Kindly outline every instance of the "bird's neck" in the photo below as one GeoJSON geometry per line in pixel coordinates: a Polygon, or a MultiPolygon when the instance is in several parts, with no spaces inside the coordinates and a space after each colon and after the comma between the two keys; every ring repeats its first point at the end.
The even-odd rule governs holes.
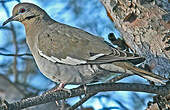
{"type": "Polygon", "coordinates": [[[29,47],[31,51],[34,47],[35,40],[37,40],[37,36],[48,28],[47,26],[51,23],[52,23],[53,20],[49,17],[47,16],[48,17],[38,16],[36,17],[31,19],[26,21],[26,20],[22,22],[24,24],[26,33],[26,37],[27,43],[29,46],[29,47]],[[52,22],[49,22],[50,20],[52,22]],[[48,22],[46,22],[47,20],[48,22]]]}
{"type": "Polygon", "coordinates": [[[46,29],[49,27],[46,27],[54,22],[55,21],[51,19],[48,15],[44,16],[39,15],[41,16],[37,16],[31,19],[23,21],[22,23],[24,24],[26,32],[27,37],[30,36],[34,36],[38,34],[39,33],[43,32],[45,28],[46,29]]]}
{"type": "Polygon", "coordinates": [[[44,25],[44,23],[42,23],[43,19],[43,17],[41,16],[36,16],[36,17],[29,19],[27,19],[21,22],[23,23],[25,27],[26,33],[29,33],[33,31],[33,30],[36,31],[35,29],[36,29],[40,28],[40,25],[42,29],[42,25],[44,25]]]}

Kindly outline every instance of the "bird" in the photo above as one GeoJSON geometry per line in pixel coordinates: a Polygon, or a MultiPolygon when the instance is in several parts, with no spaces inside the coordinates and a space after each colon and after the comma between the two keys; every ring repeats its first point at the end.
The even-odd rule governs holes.
{"type": "Polygon", "coordinates": [[[61,23],[52,19],[43,9],[36,5],[31,3],[24,2],[18,4],[14,7],[12,12],[12,16],[6,20],[3,24],[3,26],[12,21],[18,21],[25,25],[24,26],[26,31],[26,42],[41,73],[51,80],[60,84],[59,88],[64,88],[64,85],[69,84],[73,84],[80,85],[89,84],[93,82],[98,82],[115,74],[120,74],[124,73],[137,75],[154,82],[158,82],[164,84],[167,79],[148,71],[138,68],[129,61],[134,61],[143,58],[127,51],[120,50],[114,47],[109,45],[102,37],[96,36],[78,28],[70,26],[66,24],[61,23]]]}

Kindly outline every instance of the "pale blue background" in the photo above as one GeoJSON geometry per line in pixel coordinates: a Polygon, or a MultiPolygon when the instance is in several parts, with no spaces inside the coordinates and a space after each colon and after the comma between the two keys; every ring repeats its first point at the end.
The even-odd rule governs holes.
{"type": "MultiPolygon", "coordinates": [[[[97,0],[20,0],[23,2],[29,2],[34,3],[38,5],[44,9],[52,18],[62,23],[69,24],[69,25],[77,27],[87,31],[95,35],[104,37],[104,39],[108,41],[107,36],[110,32],[114,32],[116,34],[116,38],[120,36],[119,32],[114,28],[114,25],[107,16],[105,10],[105,9],[101,3],[97,0]]],[[[146,105],[149,100],[153,100],[151,98],[151,94],[144,93],[126,92],[106,92],[104,93],[100,93],[95,96],[82,105],[85,106],[91,106],[95,108],[97,110],[108,110],[112,108],[112,109],[117,110],[142,110],[148,105],[146,105]]],[[[28,84],[29,84],[37,88],[44,89],[49,89],[55,85],[40,73],[38,69],[32,73],[36,72],[35,73],[39,72],[39,74],[33,74],[29,75],[27,80],[28,84]]],[[[14,53],[14,47],[10,45],[12,42],[11,32],[6,30],[0,29],[0,48],[0,52],[7,53],[14,53]],[[3,49],[1,49],[2,46],[3,49]]],[[[18,42],[25,39],[25,32],[24,28],[22,24],[18,22],[13,22],[14,25],[17,32],[17,40],[18,42]]],[[[121,81],[128,82],[140,82],[146,83],[146,80],[140,79],[142,78],[132,76],[121,81]]],[[[0,4],[0,25],[4,21],[9,17],[6,13],[3,7],[0,4]]],[[[9,64],[13,62],[13,57],[10,57],[0,56],[0,63],[8,62],[9,63],[4,66],[12,66],[9,64]]],[[[24,53],[29,51],[27,47],[24,42],[19,43],[19,53],[24,53]]],[[[8,5],[9,13],[11,17],[12,8],[19,2],[13,1],[6,3],[6,7],[8,5]]],[[[17,66],[21,72],[24,67],[25,69],[25,64],[22,59],[23,58],[18,58],[18,62],[19,62],[17,66]]],[[[73,104],[77,101],[78,97],[74,98],[68,99],[68,103],[73,104]]],[[[5,75],[8,70],[7,70],[2,67],[2,65],[0,65],[0,73],[5,75]]],[[[9,75],[10,79],[13,80],[13,76],[9,75]]],[[[67,86],[67,88],[71,88],[74,86],[67,86]]],[[[20,79],[23,80],[22,73],[20,79]]]]}

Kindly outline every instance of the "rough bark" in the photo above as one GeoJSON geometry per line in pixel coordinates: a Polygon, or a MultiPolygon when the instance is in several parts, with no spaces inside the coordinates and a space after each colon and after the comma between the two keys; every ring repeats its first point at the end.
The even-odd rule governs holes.
{"type": "Polygon", "coordinates": [[[121,37],[123,37],[127,45],[136,53],[146,58],[145,64],[147,64],[148,65],[150,70],[155,73],[164,76],[168,78],[170,77],[170,1],[168,0],[100,0],[103,4],[105,7],[109,17],[114,22],[116,27],[121,33],[121,37]]]}

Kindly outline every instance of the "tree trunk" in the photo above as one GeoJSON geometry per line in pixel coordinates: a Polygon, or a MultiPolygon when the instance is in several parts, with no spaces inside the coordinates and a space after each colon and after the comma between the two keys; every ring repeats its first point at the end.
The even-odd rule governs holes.
{"type": "Polygon", "coordinates": [[[165,77],[168,78],[170,77],[170,0],[100,0],[103,4],[105,7],[109,17],[115,24],[116,28],[120,31],[121,35],[125,41],[129,48],[130,48],[136,53],[146,58],[145,64],[147,64],[150,70],[155,73],[165,77]]]}

